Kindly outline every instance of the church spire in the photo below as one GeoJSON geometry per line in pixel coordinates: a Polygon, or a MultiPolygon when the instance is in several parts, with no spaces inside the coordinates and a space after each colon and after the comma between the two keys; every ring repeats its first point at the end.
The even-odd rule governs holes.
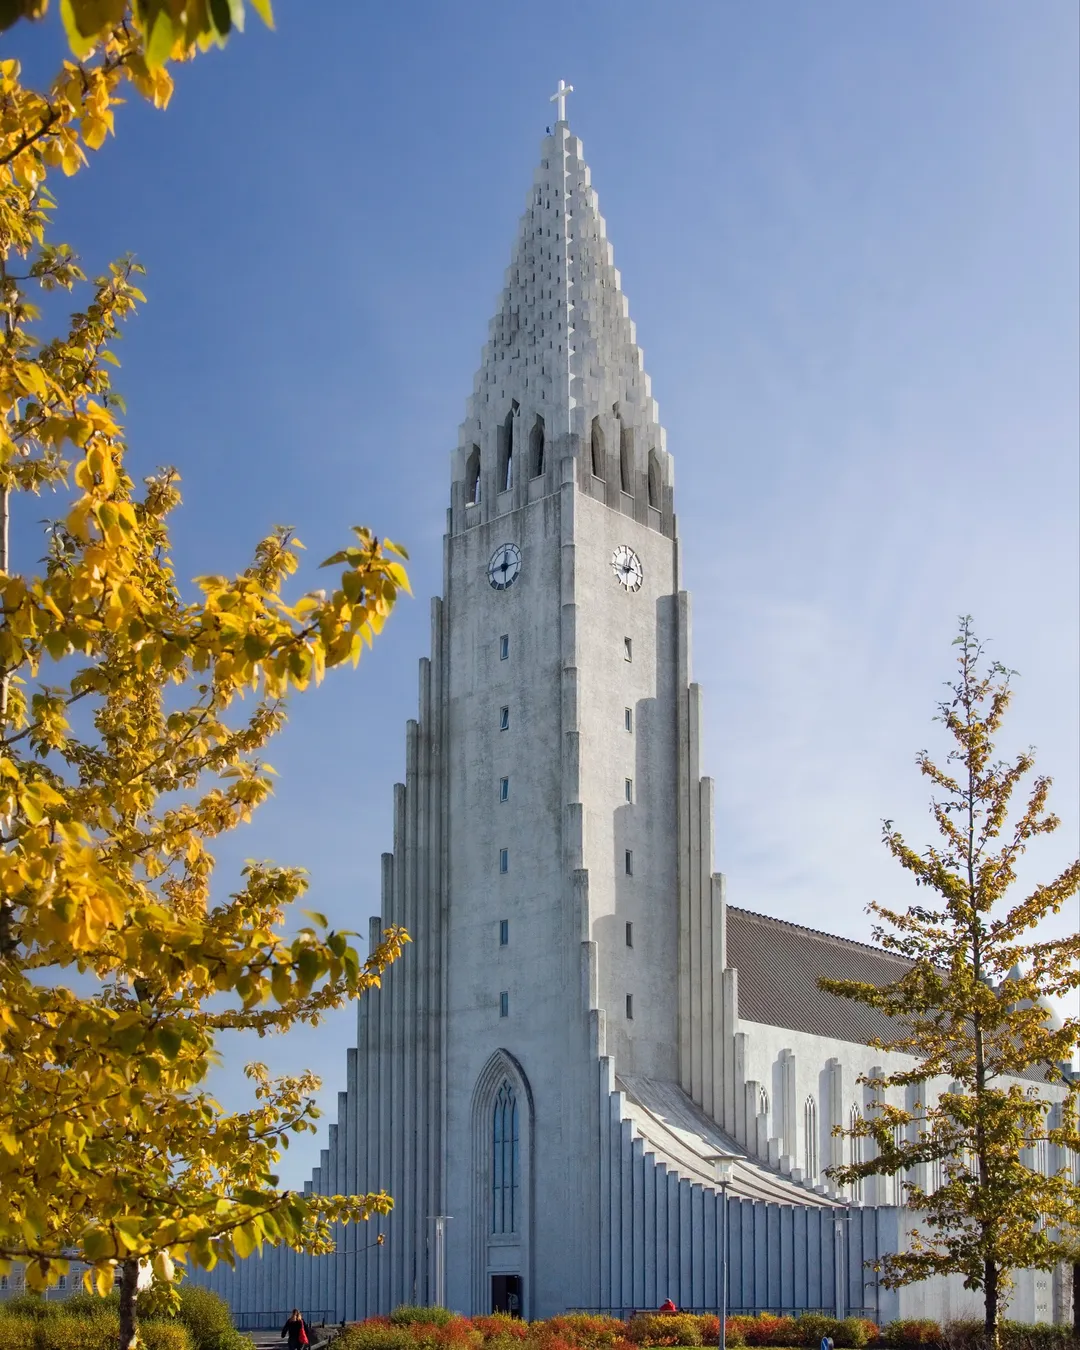
{"type": "Polygon", "coordinates": [[[671,533],[671,466],[643,358],[580,141],[569,132],[564,101],[573,88],[561,80],[554,96],[558,120],[544,140],[504,285],[463,422],[455,464],[454,532],[555,489],[561,480],[560,463],[569,456],[577,462],[583,487],[596,478],[604,487],[591,486],[613,506],[628,510],[622,496],[633,498],[631,513],[647,524],[649,508],[664,515],[664,533],[671,533]],[[542,477],[546,485],[529,487],[542,477]]]}

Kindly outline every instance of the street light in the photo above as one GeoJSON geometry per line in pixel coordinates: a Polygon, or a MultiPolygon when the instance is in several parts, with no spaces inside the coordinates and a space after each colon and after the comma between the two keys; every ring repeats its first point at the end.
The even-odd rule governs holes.
{"type": "Polygon", "coordinates": [[[446,1222],[453,1216],[445,1215],[428,1216],[433,1220],[435,1228],[434,1275],[436,1306],[445,1306],[445,1240],[446,1222]]]}
{"type": "Polygon", "coordinates": [[[734,1179],[734,1160],[729,1157],[715,1157],[709,1160],[714,1163],[716,1183],[722,1192],[720,1279],[720,1303],[718,1344],[720,1350],[726,1350],[726,1327],[728,1272],[728,1187],[734,1179]]]}

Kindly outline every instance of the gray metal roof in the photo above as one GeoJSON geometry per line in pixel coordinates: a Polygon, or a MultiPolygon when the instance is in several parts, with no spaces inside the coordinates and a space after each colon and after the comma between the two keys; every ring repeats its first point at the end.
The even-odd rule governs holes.
{"type": "Polygon", "coordinates": [[[738,999],[740,1019],[866,1045],[872,1039],[895,1039],[905,1034],[903,1022],[866,1006],[818,989],[818,977],[863,981],[881,986],[899,978],[910,965],[905,959],[871,946],[728,905],[727,910],[727,964],[738,969],[738,999]]]}

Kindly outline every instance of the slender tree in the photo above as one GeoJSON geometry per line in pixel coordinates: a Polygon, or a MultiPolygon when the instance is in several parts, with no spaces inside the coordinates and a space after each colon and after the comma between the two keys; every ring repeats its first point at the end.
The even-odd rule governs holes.
{"type": "Polygon", "coordinates": [[[1014,791],[1035,764],[1030,751],[1007,763],[994,759],[994,741],[1009,705],[1011,672],[986,656],[966,617],[956,639],[959,671],[937,715],[955,742],[943,770],[923,751],[916,762],[935,787],[931,810],[942,841],[917,853],[887,820],[883,837],[890,852],[937,900],[901,912],[871,903],[877,942],[911,962],[908,972],[887,986],[822,979],[820,987],[898,1018],[896,1038],[873,1044],[909,1057],[908,1067],[862,1081],[880,1095],[899,1088],[922,1099],[904,1108],[880,1097],[862,1119],[836,1133],[873,1139],[874,1157],[828,1171],[842,1185],[875,1175],[903,1174],[906,1208],[919,1217],[907,1251],[882,1257],[878,1268],[887,1287],[954,1272],[984,1294],[986,1342],[997,1345],[1000,1310],[1008,1296],[1011,1272],[1024,1268],[1048,1270],[1070,1255],[1067,1233],[1075,1229],[1080,1201],[1076,1165],[1080,1143],[1077,1113],[1080,1080],[1068,1067],[1080,1039],[1080,1018],[1057,1023],[1044,1001],[1080,987],[1080,934],[1041,938],[1034,930],[1078,892],[1080,863],[1073,862],[1056,879],[1014,899],[1017,864],[1031,841],[1056,829],[1059,822],[1046,808],[1050,779],[1035,776],[1022,811],[1010,813],[1014,791]],[[934,1188],[926,1178],[936,1172],[941,1184],[934,1188]]]}
{"type": "MultiPolygon", "coordinates": [[[[274,1080],[259,1063],[248,1067],[254,1099],[248,1111],[224,1112],[203,1087],[220,1031],[281,1032],[299,1020],[311,1022],[375,984],[407,938],[396,929],[365,959],[317,914],[291,939],[282,930],[288,907],[307,887],[301,870],[250,863],[231,896],[211,896],[214,839],[248,819],[271,789],[262,749],[283,723],[285,696],[320,681],[327,667],[355,661],[383,624],[407,579],[396,547],[359,528],[352,545],[326,561],[339,575],[330,591],[287,597],[300,545],[288,529],[275,529],[255,548],[250,567],[236,577],[205,575],[190,594],[177,582],[169,557],[168,515],[179,505],[178,474],[165,468],[137,484],[130,474],[111,372],[119,324],[141,300],[134,263],[120,262],[89,286],[71,249],[50,239],[49,172],[77,173],[113,130],[115,107],[128,86],[163,106],[172,87],[167,63],[226,35],[242,4],[66,0],[62,8],[74,54],[43,94],[24,86],[17,61],[0,61],[0,1273],[21,1263],[30,1289],[45,1289],[78,1257],[91,1265],[88,1284],[105,1293],[121,1273],[121,1350],[134,1344],[138,1274],[146,1261],[166,1280],[175,1261],[232,1262],[271,1242],[316,1252],[331,1248],[333,1225],[390,1208],[386,1195],[319,1197],[282,1191],[273,1169],[291,1134],[313,1128],[312,1074],[274,1080]],[[41,565],[17,570],[8,545],[9,515],[43,488],[64,498],[41,565]],[[47,341],[36,336],[35,291],[87,294],[64,331],[47,341]]],[[[0,25],[45,8],[39,3],[0,6],[0,25]]]]}

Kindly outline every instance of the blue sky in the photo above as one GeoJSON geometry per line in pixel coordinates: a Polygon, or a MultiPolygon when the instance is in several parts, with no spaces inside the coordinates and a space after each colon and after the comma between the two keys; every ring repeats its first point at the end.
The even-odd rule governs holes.
{"type": "MultiPolygon", "coordinates": [[[[317,563],[361,521],[409,546],[416,600],[404,601],[370,659],[299,701],[270,759],[282,776],[274,802],[219,852],[223,895],[248,855],[310,868],[313,906],[360,932],[378,905],[379,853],[391,843],[391,785],[404,771],[403,722],[415,712],[416,660],[428,649],[428,597],[439,590],[449,459],[560,76],[575,84],[570,125],[582,137],[674,456],[685,582],[694,595],[695,674],[706,691],[706,768],[717,780],[717,859],[734,903],[865,940],[867,899],[906,905],[916,894],[879,842],[881,818],[890,816],[919,844],[932,837],[914,752],[945,749],[931,714],[951,665],[955,616],[970,611],[998,657],[1022,673],[1002,749],[1036,746],[1064,826],[1036,849],[1027,876],[1045,880],[1075,855],[1079,811],[1078,752],[1078,10],[1070,0],[887,5],[550,0],[546,5],[278,3],[277,32],[259,26],[183,71],[166,115],[132,103],[90,170],[59,189],[66,232],[92,271],[130,249],[147,265],[148,306],[128,328],[121,374],[135,469],[176,463],[187,499],[174,528],[179,575],[239,568],[270,524],[294,523],[317,563]]],[[[342,1086],[353,1010],[275,1043],[231,1046],[218,1082],[224,1101],[239,1101],[244,1058],[322,1072],[327,1105],[342,1086]]],[[[37,70],[51,69],[61,42],[57,18],[6,39],[37,70]]],[[[295,1183],[315,1159],[310,1143],[293,1149],[283,1175],[295,1183]]]]}

